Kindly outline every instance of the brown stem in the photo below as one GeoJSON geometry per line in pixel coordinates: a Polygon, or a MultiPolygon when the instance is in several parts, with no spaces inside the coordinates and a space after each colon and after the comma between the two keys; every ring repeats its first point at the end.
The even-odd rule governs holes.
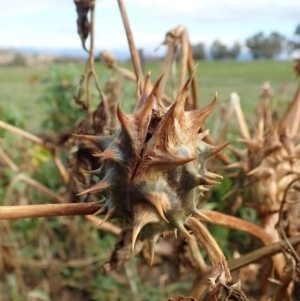
{"type": "MultiPolygon", "coordinates": [[[[282,252],[282,242],[278,242],[267,246],[265,246],[251,252],[241,256],[241,257],[234,259],[228,260],[228,264],[230,271],[233,271],[243,267],[251,263],[253,263],[257,261],[274,255],[278,253],[282,252]]],[[[292,246],[296,245],[300,243],[300,235],[290,238],[289,237],[289,242],[291,246],[292,246]]]]}
{"type": "Polygon", "coordinates": [[[56,153],[55,148],[47,146],[44,141],[40,138],[34,135],[16,127],[6,123],[0,120],[0,127],[4,129],[14,133],[32,141],[33,142],[38,144],[51,153],[53,157],[53,159],[62,177],[65,184],[69,183],[69,177],[67,172],[65,168],[60,159],[56,153]]]}
{"type": "Polygon", "coordinates": [[[47,204],[33,205],[11,206],[0,206],[0,220],[14,219],[27,218],[41,217],[62,216],[86,215],[90,215],[94,213],[99,210],[102,206],[102,204],[96,203],[65,203],[63,204],[47,204]]]}
{"type": "Polygon", "coordinates": [[[186,80],[187,70],[188,57],[189,45],[186,29],[184,27],[183,30],[181,34],[181,51],[180,68],[179,83],[179,87],[183,87],[184,84],[186,80]]]}
{"type": "Polygon", "coordinates": [[[120,228],[108,222],[104,223],[103,224],[103,220],[95,216],[90,216],[99,210],[103,205],[99,203],[65,203],[63,204],[47,204],[35,205],[13,206],[0,206],[0,220],[6,220],[26,218],[53,217],[64,216],[85,215],[85,219],[87,220],[96,227],[104,231],[110,232],[118,236],[121,232],[120,228]]]}
{"type": "Polygon", "coordinates": [[[300,84],[299,84],[295,93],[293,99],[289,104],[288,108],[285,112],[284,115],[280,121],[279,126],[279,127],[281,131],[285,131],[286,128],[288,123],[289,116],[296,108],[296,112],[293,117],[297,117],[294,119],[295,118],[290,118],[291,122],[289,126],[289,130],[292,132],[291,137],[296,134],[299,124],[299,110],[300,104],[299,106],[300,98],[300,84]]]}
{"type": "MultiPolygon", "coordinates": [[[[197,74],[195,73],[192,80],[192,90],[193,104],[193,108],[194,110],[198,108],[199,104],[199,91],[198,87],[197,74]]],[[[188,52],[188,69],[190,74],[191,74],[195,67],[195,63],[194,61],[192,48],[190,44],[187,46],[189,47],[188,52]]]]}
{"type": "Polygon", "coordinates": [[[93,226],[107,232],[109,232],[113,234],[118,235],[120,234],[122,230],[118,227],[108,222],[103,223],[103,220],[98,217],[91,215],[85,215],[84,218],[90,222],[93,226]]]}
{"type": "Polygon", "coordinates": [[[0,150],[0,156],[3,160],[14,172],[18,172],[19,170],[18,166],[14,163],[11,159],[2,149],[1,147],[0,150]]]}
{"type": "Polygon", "coordinates": [[[90,45],[88,63],[88,70],[86,75],[87,81],[86,80],[87,90],[87,114],[89,117],[91,109],[92,95],[91,82],[92,72],[94,69],[94,33],[95,13],[95,6],[94,6],[92,7],[91,8],[91,12],[90,31],[90,45]]]}
{"type": "Polygon", "coordinates": [[[247,233],[253,236],[258,238],[265,245],[267,245],[272,243],[272,238],[260,227],[254,224],[235,217],[224,214],[219,212],[207,210],[201,209],[203,210],[200,210],[203,214],[210,218],[212,222],[211,223],[233,229],[242,231],[247,233]]]}
{"type": "Polygon", "coordinates": [[[209,279],[213,288],[217,283],[217,281],[221,281],[221,283],[226,283],[231,281],[231,277],[230,272],[228,268],[227,262],[223,253],[219,246],[215,240],[204,225],[200,221],[193,217],[190,217],[186,223],[189,229],[190,228],[197,239],[206,251],[212,265],[212,274],[209,279]]]}
{"type": "MultiPolygon", "coordinates": [[[[269,245],[278,241],[274,241],[274,237],[262,228],[254,224],[245,221],[241,219],[214,211],[206,210],[201,210],[201,212],[210,218],[214,224],[220,225],[229,228],[242,231],[247,233],[253,236],[258,238],[265,245],[269,245]]],[[[275,255],[272,259],[274,266],[278,275],[281,275],[282,269],[284,264],[282,261],[282,256],[275,255]]]]}
{"type": "Polygon", "coordinates": [[[32,141],[46,148],[44,141],[40,138],[34,135],[16,127],[4,122],[0,120],[0,127],[4,129],[19,135],[32,141]]]}
{"type": "Polygon", "coordinates": [[[119,7],[123,21],[123,22],[125,29],[130,50],[134,68],[136,76],[139,80],[140,84],[140,87],[143,87],[144,83],[144,78],[143,74],[139,55],[135,45],[128,18],[125,7],[123,1],[124,0],[118,0],[119,7]]]}
{"type": "Polygon", "coordinates": [[[59,195],[39,182],[29,177],[24,174],[20,173],[11,181],[2,204],[7,205],[13,188],[16,183],[20,181],[23,181],[30,185],[34,187],[53,198],[56,202],[63,203],[65,202],[64,198],[59,195]]]}

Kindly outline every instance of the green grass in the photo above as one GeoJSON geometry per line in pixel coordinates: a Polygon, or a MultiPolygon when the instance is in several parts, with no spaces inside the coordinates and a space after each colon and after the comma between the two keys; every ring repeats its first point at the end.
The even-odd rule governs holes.
{"type": "MultiPolygon", "coordinates": [[[[200,95],[200,100],[201,106],[205,105],[211,101],[215,93],[218,92],[219,100],[218,105],[224,102],[226,102],[231,92],[236,92],[240,95],[242,108],[248,113],[253,111],[258,99],[258,95],[261,87],[265,81],[269,81],[274,91],[275,98],[283,101],[287,101],[291,99],[295,90],[297,80],[292,70],[293,62],[289,61],[252,61],[246,62],[224,61],[200,61],[198,66],[197,73],[200,95]],[[277,92],[283,84],[288,84],[287,94],[281,95],[277,92]]],[[[48,66],[38,66],[36,67],[2,67],[0,71],[0,106],[15,106],[20,112],[24,119],[25,127],[29,130],[33,131],[39,128],[41,122],[45,117],[44,107],[39,101],[45,90],[52,83],[45,83],[43,79],[47,78],[48,66]]],[[[129,102],[134,100],[135,84],[127,81],[123,88],[123,104],[129,102]]],[[[103,88],[111,71],[97,63],[96,70],[99,77],[100,84],[103,88]]],[[[145,72],[152,71],[153,82],[160,75],[162,63],[147,63],[145,67],[145,72]]],[[[84,64],[77,64],[78,74],[84,73],[84,64]]],[[[124,67],[133,68],[129,63],[123,63],[124,67]]],[[[125,110],[129,110],[126,105],[125,110]]]]}

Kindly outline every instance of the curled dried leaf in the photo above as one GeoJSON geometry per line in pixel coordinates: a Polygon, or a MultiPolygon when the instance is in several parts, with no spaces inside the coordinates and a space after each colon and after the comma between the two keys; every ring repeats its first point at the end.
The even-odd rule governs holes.
{"type": "Polygon", "coordinates": [[[77,16],[78,14],[77,21],[77,25],[78,33],[80,37],[82,44],[83,48],[87,51],[85,44],[85,42],[89,34],[90,30],[90,24],[87,16],[89,11],[93,9],[95,5],[95,1],[93,0],[74,0],[74,2],[76,6],[77,16]]]}

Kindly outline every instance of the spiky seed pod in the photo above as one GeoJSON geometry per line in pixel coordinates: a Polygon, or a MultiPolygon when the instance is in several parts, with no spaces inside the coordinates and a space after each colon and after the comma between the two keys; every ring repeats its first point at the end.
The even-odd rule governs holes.
{"type": "MultiPolygon", "coordinates": [[[[299,155],[297,143],[297,140],[292,138],[289,132],[289,125],[283,131],[280,126],[283,122],[271,108],[270,97],[270,93],[265,93],[261,98],[256,111],[256,120],[255,125],[252,131],[252,136],[248,139],[235,139],[245,144],[245,149],[242,151],[233,147],[229,147],[238,160],[226,168],[239,170],[234,175],[237,179],[237,183],[239,187],[244,193],[246,202],[257,210],[259,214],[265,215],[279,210],[285,191],[291,181],[298,177],[300,173],[299,155]],[[257,199],[256,203],[252,202],[257,199]]],[[[290,189],[287,195],[287,203],[298,199],[298,192],[292,189],[290,189]]],[[[271,90],[270,84],[265,84],[263,90],[271,90]]],[[[284,111],[283,116],[288,115],[284,111]]],[[[286,205],[285,210],[289,207],[286,205]]]]}
{"type": "Polygon", "coordinates": [[[96,154],[102,162],[100,170],[91,171],[102,179],[99,183],[83,192],[88,193],[100,192],[106,197],[104,205],[98,214],[106,214],[105,221],[118,216],[133,226],[132,250],[138,235],[142,235],[148,242],[152,259],[156,242],[163,233],[181,231],[187,238],[193,239],[185,224],[190,229],[203,245],[212,260],[214,270],[212,284],[217,277],[226,281],[231,279],[225,258],[217,244],[207,230],[203,233],[204,226],[192,216],[203,218],[202,214],[196,208],[199,191],[203,185],[215,185],[219,183],[213,180],[222,178],[221,176],[208,172],[205,167],[206,160],[222,150],[228,143],[218,146],[209,145],[202,141],[204,134],[198,134],[203,123],[215,106],[216,98],[207,106],[201,109],[185,112],[184,107],[193,74],[189,78],[170,107],[165,107],[158,97],[158,90],[162,76],[153,87],[148,73],[138,102],[133,114],[129,115],[124,114],[118,104],[117,115],[121,125],[120,129],[112,137],[102,137],[80,136],[91,141],[99,148],[100,152],[96,154]]]}

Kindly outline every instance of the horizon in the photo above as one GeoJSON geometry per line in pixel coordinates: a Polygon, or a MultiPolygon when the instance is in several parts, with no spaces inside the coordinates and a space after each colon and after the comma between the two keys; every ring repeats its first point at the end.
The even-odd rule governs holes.
{"type": "MultiPolygon", "coordinates": [[[[165,47],[161,46],[157,52],[153,51],[162,43],[167,31],[182,24],[187,28],[191,44],[204,43],[207,49],[217,39],[229,46],[237,40],[242,46],[245,53],[245,39],[261,31],[268,35],[274,31],[279,33],[291,40],[294,36],[295,31],[299,23],[300,2],[287,0],[283,3],[267,0],[262,3],[257,0],[247,3],[241,3],[236,0],[213,0],[209,3],[203,1],[189,0],[183,1],[162,2],[157,0],[147,1],[127,0],[125,4],[137,48],[143,48],[146,55],[162,55],[165,47]]],[[[0,0],[0,31],[1,39],[0,48],[13,49],[20,49],[24,48],[56,50],[73,49],[80,52],[82,48],[80,39],[77,33],[76,10],[73,1],[46,0],[35,2],[33,7],[31,0],[18,0],[12,3],[0,0]]],[[[104,0],[96,2],[95,51],[107,50],[111,52],[129,52],[124,28],[117,4],[113,1],[104,0]]]]}

